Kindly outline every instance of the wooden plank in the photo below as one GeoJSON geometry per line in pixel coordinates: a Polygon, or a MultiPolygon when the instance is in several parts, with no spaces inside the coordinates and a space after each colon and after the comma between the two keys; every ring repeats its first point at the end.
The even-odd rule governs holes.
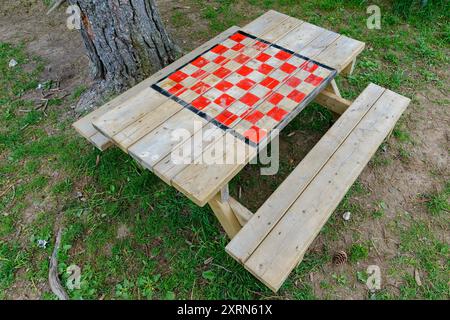
{"type": "MultiPolygon", "coordinates": [[[[128,147],[134,144],[139,140],[156,129],[153,119],[155,110],[148,104],[142,104],[141,108],[133,106],[131,109],[129,103],[121,110],[116,111],[121,115],[113,114],[118,108],[104,115],[103,119],[99,119],[95,124],[96,127],[109,136],[114,131],[113,141],[126,152],[128,147]],[[104,121],[101,127],[100,121],[104,121]],[[149,121],[152,125],[147,125],[149,121]],[[110,130],[110,132],[105,132],[105,130],[110,130]]],[[[272,19],[274,25],[267,25],[261,30],[267,30],[267,37],[271,39],[276,39],[284,34],[302,22],[296,19],[288,17],[284,15],[277,15],[278,19],[272,19]]],[[[164,114],[167,115],[164,120],[167,120],[174,116],[184,108],[166,96],[160,100],[155,99],[154,105],[159,108],[157,104],[165,103],[167,107],[164,108],[164,114]]],[[[183,97],[185,101],[192,101],[199,95],[194,92],[190,92],[190,97],[183,97]]],[[[241,66],[237,64],[228,67],[231,71],[235,71],[241,66]]],[[[255,35],[265,37],[266,34],[257,32],[255,35]]],[[[261,54],[256,49],[252,57],[261,54]]],[[[209,71],[212,73],[221,66],[217,65],[214,70],[209,71]]],[[[135,147],[141,149],[147,146],[142,146],[139,141],[140,146],[135,147]]],[[[169,153],[170,149],[167,149],[163,157],[169,153]]],[[[146,164],[146,167],[151,168],[152,164],[146,164]]],[[[167,143],[167,148],[173,146],[167,143]]],[[[164,121],[157,124],[162,126],[164,121]]],[[[233,52],[237,56],[240,52],[233,52]]],[[[213,87],[215,83],[208,83],[213,87]]],[[[162,148],[162,143],[158,145],[162,148]]]]}
{"type": "Polygon", "coordinates": [[[240,27],[233,26],[223,32],[205,43],[201,46],[193,50],[176,61],[157,72],[151,76],[125,92],[121,94],[107,103],[75,122],[73,126],[80,134],[86,138],[89,138],[99,131],[93,127],[92,122],[94,121],[109,111],[119,106],[131,98],[137,95],[142,91],[150,86],[161,78],[171,73],[184,64],[200,54],[208,48],[224,40],[237,31],[240,27]]]}
{"type": "Polygon", "coordinates": [[[184,194],[195,203],[200,206],[204,206],[211,198],[211,194],[215,194],[227,183],[245,166],[247,159],[252,158],[257,154],[257,149],[238,139],[228,132],[220,138],[215,140],[213,144],[206,148],[200,157],[196,162],[201,161],[200,163],[194,163],[189,165],[186,169],[181,171],[172,181],[172,185],[184,194]],[[233,159],[232,155],[239,155],[239,159],[233,159]]]}
{"type": "Polygon", "coordinates": [[[166,101],[167,101],[167,97],[149,87],[147,87],[135,96],[127,100],[127,101],[106,113],[93,122],[94,127],[107,137],[111,139],[117,134],[125,128],[142,117],[149,112],[153,111],[166,101]]]}
{"type": "Polygon", "coordinates": [[[241,226],[238,221],[233,211],[228,202],[222,202],[221,200],[220,193],[213,197],[208,203],[230,239],[231,239],[238,233],[241,228],[241,226]]]}
{"type": "Polygon", "coordinates": [[[316,97],[315,102],[318,103],[327,108],[333,112],[338,114],[342,114],[349,108],[352,103],[352,102],[341,97],[339,97],[333,93],[325,90],[324,90],[316,97]]]}
{"type": "Polygon", "coordinates": [[[241,226],[243,226],[253,217],[253,213],[235,199],[231,197],[228,201],[230,206],[232,209],[241,226]]]}
{"type": "Polygon", "coordinates": [[[264,34],[268,32],[273,26],[278,24],[290,17],[274,10],[270,10],[265,13],[248,24],[241,29],[247,33],[254,34],[264,34]]]}
{"type": "MultiPolygon", "coordinates": [[[[146,168],[152,170],[153,166],[162,159],[167,156],[168,153],[179,145],[184,143],[188,139],[197,131],[201,129],[208,121],[189,110],[183,108],[182,110],[158,126],[152,131],[146,135],[136,143],[132,145],[135,141],[130,134],[131,139],[127,140],[121,140],[121,144],[128,153],[146,168]],[[183,134],[180,139],[173,139],[174,135],[178,133],[183,134]],[[184,135],[189,131],[189,136],[184,135]]],[[[150,123],[155,123],[155,119],[160,117],[164,110],[163,109],[145,122],[147,126],[155,128],[155,125],[150,125],[150,123]]]]}
{"type": "Polygon", "coordinates": [[[245,262],[284,214],[291,205],[305,189],[349,135],[382,94],[385,89],[371,83],[360,95],[349,108],[337,121],[305,157],[296,168],[267,200],[256,213],[234,240],[227,245],[226,250],[229,254],[241,263],[245,262]]]}
{"type": "Polygon", "coordinates": [[[391,91],[386,90],[369,111],[306,189],[298,198],[283,218],[277,224],[258,247],[245,264],[245,267],[274,291],[278,290],[289,274],[297,264],[321,229],[353,183],[376,151],[388,133],[394,126],[409,103],[409,99],[391,91]]]}
{"type": "Polygon", "coordinates": [[[317,55],[315,59],[320,62],[334,67],[339,73],[346,67],[361,53],[365,46],[365,43],[347,37],[342,35],[339,38],[319,54],[317,55]]]}
{"type": "MultiPolygon", "coordinates": [[[[339,38],[339,34],[332,31],[327,30],[319,34],[319,36],[309,43],[304,48],[299,51],[300,54],[308,57],[316,59],[316,56],[326,49],[326,48],[332,44],[339,38]]],[[[328,66],[335,67],[331,62],[328,66]]]]}
{"type": "Polygon", "coordinates": [[[101,151],[103,151],[110,147],[112,144],[111,140],[110,140],[99,132],[98,132],[87,139],[101,151]]]}
{"type": "Polygon", "coordinates": [[[279,45],[295,52],[299,52],[320,35],[324,34],[329,32],[325,29],[309,23],[305,22],[295,29],[278,42],[279,45]]]}

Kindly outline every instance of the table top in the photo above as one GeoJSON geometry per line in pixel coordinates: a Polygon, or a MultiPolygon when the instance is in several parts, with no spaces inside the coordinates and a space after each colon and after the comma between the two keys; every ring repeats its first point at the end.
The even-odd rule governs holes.
{"type": "Polygon", "coordinates": [[[199,54],[181,59],[146,87],[115,108],[92,120],[93,126],[144,166],[175,187],[200,206],[204,205],[256,155],[259,147],[266,145],[276,133],[288,123],[341,71],[362,51],[364,43],[274,11],[269,11],[243,28],[231,28],[219,37],[199,48],[199,54]],[[183,154],[182,161],[174,161],[174,155],[183,154]],[[203,161],[207,156],[210,161],[203,161]]]}

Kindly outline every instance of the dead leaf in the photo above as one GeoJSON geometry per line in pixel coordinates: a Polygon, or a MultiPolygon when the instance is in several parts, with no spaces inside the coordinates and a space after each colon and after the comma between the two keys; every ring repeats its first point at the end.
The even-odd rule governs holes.
{"type": "Polygon", "coordinates": [[[414,277],[416,282],[418,286],[422,286],[422,284],[419,271],[420,270],[416,269],[414,271],[414,277]]]}

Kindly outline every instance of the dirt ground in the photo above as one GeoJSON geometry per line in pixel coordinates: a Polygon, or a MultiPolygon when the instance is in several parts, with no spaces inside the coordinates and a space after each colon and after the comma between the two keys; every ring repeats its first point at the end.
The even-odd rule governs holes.
{"type": "MultiPolygon", "coordinates": [[[[339,235],[338,239],[328,244],[331,251],[336,251],[349,246],[354,232],[358,233],[362,239],[370,240],[376,249],[364,263],[378,265],[383,269],[387,261],[396,256],[399,244],[397,237],[386,226],[398,216],[409,215],[416,217],[426,217],[427,213],[422,201],[421,194],[437,192],[442,186],[442,181],[448,181],[450,177],[448,168],[449,134],[450,115],[447,108],[442,106],[438,101],[448,101],[449,97],[448,93],[431,87],[416,94],[412,103],[401,120],[401,125],[405,127],[410,134],[413,142],[406,147],[411,156],[406,160],[399,158],[396,142],[390,141],[381,156],[393,159],[388,164],[381,166],[369,165],[360,176],[359,180],[370,193],[356,196],[355,201],[369,212],[376,209],[376,203],[382,199],[385,204],[385,214],[379,219],[361,219],[353,229],[339,235]],[[430,171],[436,173],[431,176],[430,171]]],[[[29,53],[43,57],[48,66],[42,76],[43,80],[48,79],[60,80],[62,88],[69,91],[81,84],[90,85],[88,62],[81,39],[77,31],[70,31],[65,27],[66,15],[62,9],[50,16],[46,16],[44,7],[39,0],[27,7],[3,1],[0,7],[0,41],[18,44],[23,43],[29,53]]],[[[366,291],[356,286],[356,280],[351,280],[347,286],[336,289],[335,298],[360,299],[366,297],[366,291]]],[[[39,291],[49,288],[21,288],[19,283],[11,288],[12,298],[39,298],[39,291]]],[[[319,283],[327,274],[336,272],[336,266],[326,265],[321,273],[310,274],[314,284],[314,294],[319,297],[325,296],[319,283]]],[[[309,150],[321,135],[306,140],[300,131],[293,137],[295,149],[309,150]]],[[[241,200],[254,210],[267,196],[266,192],[258,192],[258,199],[250,199],[251,190],[244,190],[241,200]]],[[[185,50],[196,47],[199,43],[189,41],[188,34],[195,30],[188,28],[174,37],[185,50]]],[[[169,13],[176,1],[164,1],[160,7],[166,24],[170,25],[169,13]]],[[[449,244],[449,233],[444,226],[439,233],[441,240],[449,244]]],[[[323,239],[320,235],[312,245],[311,250],[321,250],[323,239]]],[[[397,282],[386,277],[386,283],[395,289],[399,286],[397,282]]],[[[122,226],[117,237],[125,237],[128,233],[126,226],[122,226]]],[[[196,12],[186,9],[192,19],[197,20],[196,12]]],[[[293,156],[295,162],[300,161],[304,154],[293,156]]],[[[73,117],[73,111],[67,107],[67,114],[73,117]]],[[[196,30],[207,30],[201,24],[196,30]]],[[[353,268],[349,264],[338,268],[353,268]]],[[[445,75],[448,82],[448,69],[445,75]]]]}

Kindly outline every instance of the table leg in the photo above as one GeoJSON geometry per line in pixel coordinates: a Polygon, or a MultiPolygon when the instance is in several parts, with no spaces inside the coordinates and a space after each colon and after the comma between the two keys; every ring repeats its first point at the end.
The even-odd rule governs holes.
{"type": "Polygon", "coordinates": [[[348,66],[343,69],[341,73],[345,75],[347,75],[347,76],[352,74],[354,70],[356,62],[356,58],[352,60],[352,61],[348,66]]]}
{"type": "Polygon", "coordinates": [[[325,89],[326,91],[334,93],[337,97],[342,98],[340,91],[334,78],[330,83],[330,85],[325,89]]]}

